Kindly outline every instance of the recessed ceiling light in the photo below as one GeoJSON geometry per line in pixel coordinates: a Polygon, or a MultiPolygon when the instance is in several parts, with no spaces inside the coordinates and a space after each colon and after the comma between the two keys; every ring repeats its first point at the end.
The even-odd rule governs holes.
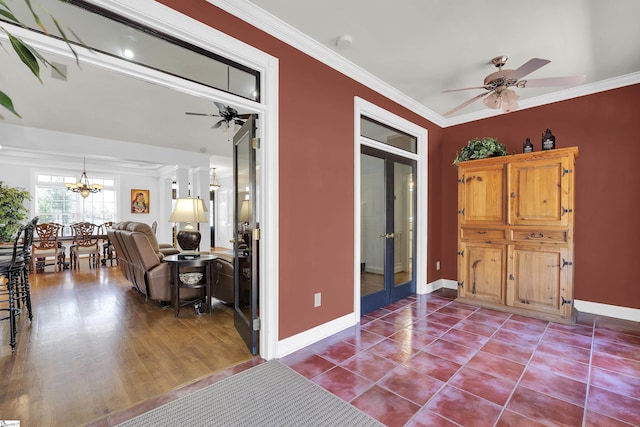
{"type": "Polygon", "coordinates": [[[123,56],[129,59],[132,59],[134,56],[134,54],[132,50],[130,49],[124,49],[123,52],[123,56]]]}

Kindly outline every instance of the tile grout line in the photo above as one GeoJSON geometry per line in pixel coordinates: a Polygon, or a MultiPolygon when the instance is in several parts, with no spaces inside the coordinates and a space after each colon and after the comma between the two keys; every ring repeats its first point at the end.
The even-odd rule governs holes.
{"type": "Polygon", "coordinates": [[[596,325],[597,321],[597,317],[593,318],[592,326],[591,343],[589,355],[589,362],[587,378],[587,384],[584,403],[583,414],[583,418],[582,427],[586,426],[587,417],[588,409],[588,404],[589,396],[591,385],[591,378],[593,363],[593,354],[595,345],[596,325]]]}
{"type": "MultiPolygon", "coordinates": [[[[543,332],[538,339],[534,349],[528,360],[524,366],[524,368],[507,399],[505,402],[498,418],[494,424],[495,427],[504,413],[506,409],[517,389],[528,368],[530,363],[537,351],[541,341],[544,336],[549,328],[549,323],[548,321],[543,332]]],[[[532,420],[528,416],[515,412],[519,415],[527,419],[532,420]]],[[[535,419],[531,421],[536,421],[535,419]]]]}

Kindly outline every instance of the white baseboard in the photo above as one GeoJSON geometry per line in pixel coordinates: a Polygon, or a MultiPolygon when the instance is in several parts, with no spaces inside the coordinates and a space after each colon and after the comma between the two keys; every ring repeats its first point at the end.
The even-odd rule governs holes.
{"type": "Polygon", "coordinates": [[[277,357],[283,357],[287,355],[321,340],[339,332],[358,323],[360,319],[356,319],[355,313],[351,313],[293,336],[279,341],[277,348],[277,357]]]}
{"type": "Polygon", "coordinates": [[[640,322],[640,309],[636,309],[632,308],[599,303],[579,300],[574,300],[574,306],[578,311],[592,314],[605,316],[638,322],[640,322]]]}
{"type": "Polygon", "coordinates": [[[446,279],[440,279],[433,282],[422,285],[424,286],[419,286],[417,290],[417,294],[426,294],[431,293],[439,289],[443,288],[457,290],[457,282],[452,280],[446,279]]]}
{"type": "MultiPolygon", "coordinates": [[[[612,305],[580,300],[574,300],[574,306],[579,312],[583,312],[598,315],[633,321],[640,322],[640,309],[612,305]]],[[[457,290],[457,281],[446,279],[440,279],[436,281],[425,285],[417,292],[421,294],[430,293],[442,288],[457,290]]]]}
{"type": "MultiPolygon", "coordinates": [[[[282,357],[294,352],[357,324],[359,320],[355,318],[355,313],[351,313],[278,342],[277,357],[282,357]]],[[[579,300],[575,300],[574,305],[578,311],[598,315],[633,321],[640,322],[640,309],[631,308],[611,305],[579,300]]],[[[442,288],[451,289],[457,289],[457,281],[446,279],[441,279],[419,286],[417,290],[417,294],[425,294],[430,293],[442,288]]]]}

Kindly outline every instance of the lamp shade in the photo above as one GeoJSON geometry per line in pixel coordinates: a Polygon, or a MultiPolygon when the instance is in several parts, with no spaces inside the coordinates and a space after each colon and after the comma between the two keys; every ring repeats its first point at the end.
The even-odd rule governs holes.
{"type": "Polygon", "coordinates": [[[207,208],[203,199],[187,197],[189,198],[180,198],[176,200],[176,204],[173,212],[169,220],[171,222],[186,222],[188,223],[207,222],[207,214],[206,216],[207,208]]]}
{"type": "Polygon", "coordinates": [[[201,237],[200,232],[190,223],[207,222],[207,208],[203,199],[187,197],[189,198],[180,198],[176,200],[176,204],[173,212],[169,220],[171,222],[185,222],[189,224],[177,233],[176,238],[181,248],[187,251],[194,251],[199,248],[201,237]]]}

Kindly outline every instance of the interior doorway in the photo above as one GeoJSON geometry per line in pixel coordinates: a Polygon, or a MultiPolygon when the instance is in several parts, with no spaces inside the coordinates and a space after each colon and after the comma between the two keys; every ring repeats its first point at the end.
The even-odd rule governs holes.
{"type": "Polygon", "coordinates": [[[397,301],[416,291],[415,280],[415,229],[414,225],[415,211],[415,187],[416,164],[415,160],[408,159],[366,146],[362,146],[361,151],[361,298],[361,313],[364,314],[397,301]]]}
{"type": "MultiPolygon", "coordinates": [[[[203,99],[210,105],[214,101],[233,106],[243,113],[259,114],[261,121],[257,134],[262,144],[256,155],[261,165],[258,175],[260,188],[255,195],[270,199],[259,205],[255,213],[264,232],[261,255],[256,268],[264,286],[260,286],[261,316],[261,328],[258,334],[266,338],[260,341],[259,355],[267,359],[277,356],[277,305],[275,299],[266,295],[277,295],[278,259],[277,243],[278,239],[278,180],[277,175],[278,143],[277,127],[278,119],[277,105],[278,93],[278,64],[275,58],[200,22],[158,4],[136,4],[123,0],[105,0],[100,3],[105,9],[125,16],[128,20],[142,24],[190,44],[238,62],[259,72],[258,94],[254,99],[241,97],[229,92],[198,84],[191,80],[161,72],[157,69],[143,67],[134,61],[126,61],[116,55],[78,50],[79,62],[84,65],[99,68],[105,72],[137,79],[146,87],[161,88],[203,99]]],[[[42,52],[52,55],[57,55],[60,60],[74,60],[61,41],[22,29],[16,29],[16,34],[25,40],[38,45],[42,52]]],[[[208,173],[202,167],[196,178],[200,183],[196,191],[208,194],[208,173]]],[[[87,155],[104,156],[105,147],[87,145],[87,155]]],[[[74,116],[74,122],[96,122],[91,120],[82,120],[81,116],[74,116]]],[[[185,111],[192,111],[184,107],[173,117],[184,116],[185,111]]],[[[154,122],[169,122],[152,115],[154,122]]],[[[168,106],[160,101],[154,105],[160,108],[168,106]]],[[[65,23],[73,26],[74,20],[65,19],[65,23]]],[[[116,152],[107,153],[118,160],[116,152]]],[[[169,190],[162,187],[162,193],[167,195],[169,190]]],[[[92,110],[84,108],[87,112],[96,114],[92,110]]],[[[128,92],[129,97],[136,96],[128,92]]],[[[205,128],[210,131],[210,125],[205,128]]]]}
{"type": "Polygon", "coordinates": [[[355,165],[354,170],[355,186],[354,309],[357,320],[361,315],[401,299],[413,293],[425,293],[427,289],[426,280],[427,218],[427,134],[425,129],[359,98],[355,98],[355,165]]]}

